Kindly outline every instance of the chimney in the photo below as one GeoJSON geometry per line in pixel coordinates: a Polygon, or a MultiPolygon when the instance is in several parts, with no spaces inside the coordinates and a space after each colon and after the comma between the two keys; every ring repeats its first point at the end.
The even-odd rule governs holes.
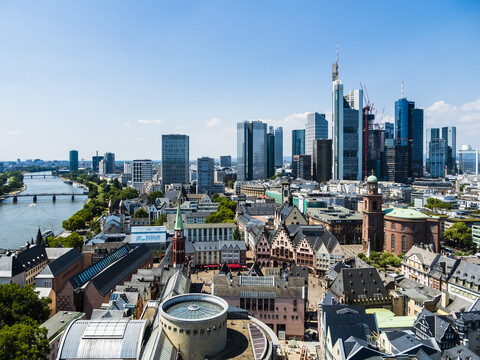
{"type": "Polygon", "coordinates": [[[449,293],[447,292],[442,292],[441,297],[441,306],[445,308],[448,306],[449,300],[449,293]]]}

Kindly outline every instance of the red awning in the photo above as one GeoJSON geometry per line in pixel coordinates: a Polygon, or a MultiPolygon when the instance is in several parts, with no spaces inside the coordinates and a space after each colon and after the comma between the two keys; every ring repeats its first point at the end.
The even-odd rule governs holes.
{"type": "Polygon", "coordinates": [[[233,269],[237,269],[243,267],[239,264],[227,264],[228,268],[233,269]]]}

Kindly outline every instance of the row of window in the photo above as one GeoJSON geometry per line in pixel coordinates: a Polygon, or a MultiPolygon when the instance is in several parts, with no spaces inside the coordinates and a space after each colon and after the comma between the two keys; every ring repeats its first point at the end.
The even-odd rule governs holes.
{"type": "MultiPolygon", "coordinates": [[[[277,314],[264,314],[260,313],[259,316],[260,319],[274,319],[278,320],[279,319],[279,315],[277,314]]],[[[291,315],[291,320],[297,320],[299,319],[298,315],[291,315]]],[[[283,319],[285,320],[287,319],[287,315],[283,315],[283,319]]]]}
{"type": "Polygon", "coordinates": [[[195,329],[193,330],[174,327],[173,327],[165,322],[161,322],[164,328],[169,330],[173,330],[173,332],[185,333],[187,335],[193,334],[194,336],[199,334],[202,335],[206,334],[208,335],[213,332],[219,331],[222,327],[226,326],[226,320],[225,320],[217,325],[213,325],[212,327],[201,329],[195,329]]]}

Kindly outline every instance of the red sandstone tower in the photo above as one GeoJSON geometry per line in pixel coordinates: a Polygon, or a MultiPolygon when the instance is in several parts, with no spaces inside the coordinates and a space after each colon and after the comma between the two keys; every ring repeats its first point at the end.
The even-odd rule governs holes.
{"type": "Polygon", "coordinates": [[[176,222],[174,230],[173,243],[173,267],[181,267],[185,262],[185,241],[183,223],[180,207],[180,204],[178,204],[177,211],[176,222]]]}
{"type": "Polygon", "coordinates": [[[382,195],[378,193],[378,180],[373,174],[367,178],[367,195],[364,195],[363,210],[362,246],[364,254],[366,254],[370,251],[383,251],[384,235],[383,229],[384,227],[383,221],[382,200],[382,195]]]}

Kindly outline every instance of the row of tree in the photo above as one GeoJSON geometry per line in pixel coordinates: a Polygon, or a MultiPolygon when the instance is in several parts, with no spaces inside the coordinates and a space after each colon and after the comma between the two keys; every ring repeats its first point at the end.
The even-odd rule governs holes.
{"type": "Polygon", "coordinates": [[[21,171],[19,171],[7,172],[9,171],[0,174],[0,195],[1,195],[12,192],[12,191],[16,191],[21,189],[23,185],[23,175],[21,171]]]}
{"type": "Polygon", "coordinates": [[[235,223],[235,216],[237,204],[233,201],[226,198],[222,198],[218,196],[213,198],[213,200],[219,203],[217,212],[211,214],[206,218],[205,223],[235,223]]]}

